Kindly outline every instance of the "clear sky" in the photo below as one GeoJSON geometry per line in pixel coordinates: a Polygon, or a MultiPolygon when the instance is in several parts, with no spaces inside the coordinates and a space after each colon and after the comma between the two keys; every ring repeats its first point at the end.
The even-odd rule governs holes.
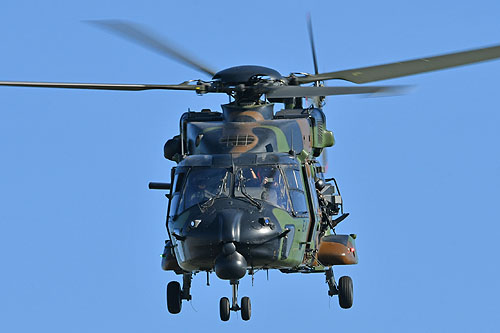
{"type": "MultiPolygon", "coordinates": [[[[178,118],[188,109],[211,108],[218,111],[226,96],[198,96],[189,92],[119,92],[0,88],[0,332],[172,332],[183,329],[198,332],[210,329],[244,332],[273,329],[283,332],[313,329],[341,332],[472,332],[498,332],[500,230],[499,205],[500,175],[499,88],[500,60],[461,68],[386,81],[381,83],[416,85],[416,89],[406,96],[380,98],[332,97],[327,100],[328,128],[334,131],[337,143],[329,153],[329,174],[338,180],[350,216],[337,230],[342,233],[358,233],[359,266],[337,268],[335,276],[349,275],[354,279],[355,296],[353,309],[341,310],[337,298],[329,299],[323,275],[286,275],[276,272],[256,274],[254,287],[246,276],[241,283],[240,296],[251,296],[253,311],[251,322],[244,322],[233,313],[229,323],[219,321],[218,298],[230,295],[230,285],[213,277],[209,288],[202,273],[193,279],[193,304],[185,303],[180,315],[168,315],[165,304],[165,284],[180,277],[160,269],[160,258],[166,233],[164,226],[167,201],[161,192],[147,190],[148,181],[167,181],[173,162],[163,159],[163,143],[178,132],[178,118]]],[[[307,11],[312,14],[320,71],[330,71],[402,60],[500,43],[500,4],[497,0],[468,2],[446,1],[212,1],[50,1],[4,0],[0,2],[0,80],[25,80],[128,83],[178,83],[190,79],[210,79],[191,69],[81,22],[94,19],[124,19],[146,24],[217,69],[244,64],[256,64],[274,68],[282,73],[313,71],[305,20],[307,11]]]]}

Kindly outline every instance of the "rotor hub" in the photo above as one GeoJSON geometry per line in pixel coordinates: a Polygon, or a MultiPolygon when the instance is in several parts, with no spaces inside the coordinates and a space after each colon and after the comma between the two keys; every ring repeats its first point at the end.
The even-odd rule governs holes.
{"type": "Polygon", "coordinates": [[[219,80],[225,85],[232,85],[244,83],[254,83],[258,82],[262,78],[267,78],[272,81],[281,80],[282,78],[280,73],[273,69],[261,66],[249,65],[240,66],[232,67],[222,70],[218,72],[213,76],[213,80],[219,80]]]}

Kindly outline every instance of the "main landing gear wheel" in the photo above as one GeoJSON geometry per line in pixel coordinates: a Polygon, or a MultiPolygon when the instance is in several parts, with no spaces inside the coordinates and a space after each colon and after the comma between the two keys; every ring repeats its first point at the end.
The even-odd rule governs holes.
{"type": "Polygon", "coordinates": [[[251,305],[250,298],[245,296],[241,300],[241,316],[243,320],[247,321],[250,319],[251,315],[251,305]]]}
{"type": "Polygon", "coordinates": [[[220,317],[222,321],[228,321],[230,317],[230,303],[228,298],[226,297],[224,297],[220,299],[220,317]]]}
{"type": "Polygon", "coordinates": [[[177,314],[181,311],[182,305],[182,295],[181,290],[180,283],[176,282],[177,281],[173,281],[168,283],[167,288],[167,307],[169,312],[173,314],[177,314]]]}
{"type": "Polygon", "coordinates": [[[353,303],[353,284],[352,279],[348,276],[342,276],[339,280],[338,287],[338,291],[339,303],[340,307],[346,309],[351,308],[351,307],[353,303]]]}

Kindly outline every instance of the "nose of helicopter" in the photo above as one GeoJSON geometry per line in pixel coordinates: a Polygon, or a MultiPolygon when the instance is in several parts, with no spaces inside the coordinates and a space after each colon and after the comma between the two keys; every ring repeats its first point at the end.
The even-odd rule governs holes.
{"type": "Polygon", "coordinates": [[[277,259],[280,242],[279,236],[282,231],[278,221],[273,217],[272,208],[259,210],[252,206],[247,205],[234,203],[230,209],[221,199],[219,203],[215,203],[212,212],[206,212],[193,218],[202,221],[195,227],[185,229],[184,238],[182,246],[184,257],[179,263],[182,268],[192,270],[214,270],[218,277],[225,280],[237,280],[243,277],[249,268],[257,269],[265,266],[277,259]]]}
{"type": "MultiPolygon", "coordinates": [[[[215,219],[218,226],[219,242],[222,242],[223,244],[240,241],[242,219],[243,215],[243,211],[235,209],[227,209],[217,213],[215,219]]],[[[231,247],[228,245],[227,249],[231,247]]]]}
{"type": "Polygon", "coordinates": [[[215,264],[215,270],[216,274],[220,279],[231,280],[237,280],[241,278],[245,275],[248,264],[244,256],[236,250],[236,243],[240,242],[241,230],[243,211],[231,209],[226,209],[218,213],[215,219],[219,229],[219,242],[222,242],[221,253],[216,257],[215,264]]]}

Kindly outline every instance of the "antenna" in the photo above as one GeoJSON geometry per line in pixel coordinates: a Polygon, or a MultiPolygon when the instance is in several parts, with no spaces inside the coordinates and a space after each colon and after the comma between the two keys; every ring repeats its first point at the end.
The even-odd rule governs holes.
{"type": "Polygon", "coordinates": [[[291,131],[291,146],[289,151],[289,155],[294,156],[296,155],[296,151],[295,153],[293,142],[294,144],[294,131],[291,131]]]}

